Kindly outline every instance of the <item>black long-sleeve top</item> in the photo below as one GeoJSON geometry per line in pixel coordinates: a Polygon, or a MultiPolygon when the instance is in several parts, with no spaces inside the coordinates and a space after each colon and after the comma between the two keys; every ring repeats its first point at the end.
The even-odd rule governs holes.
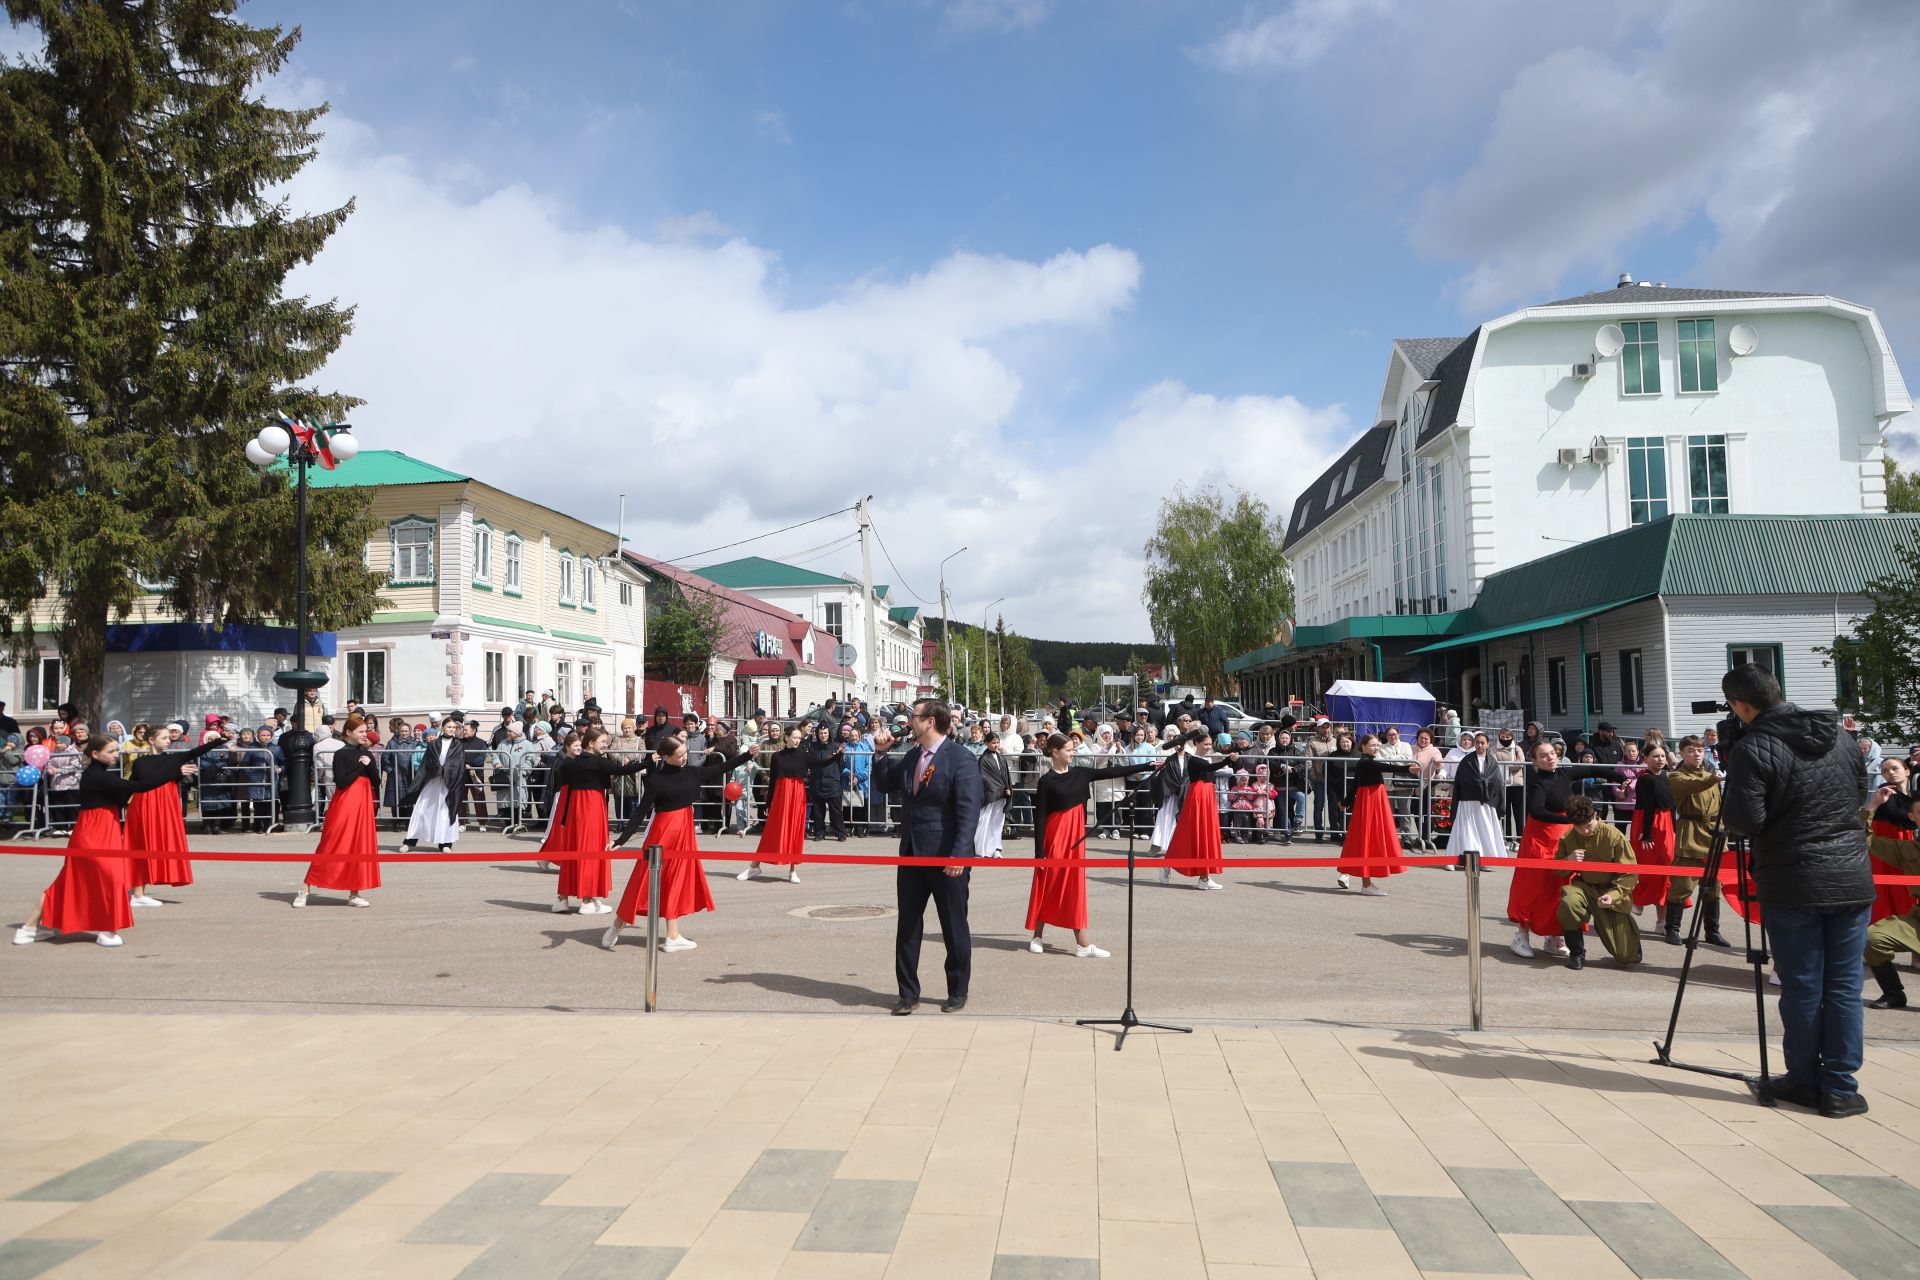
{"type": "MultiPolygon", "coordinates": [[[[647,797],[652,803],[651,813],[656,814],[691,808],[705,785],[716,782],[751,758],[752,753],[745,752],[726,758],[712,755],[699,765],[678,766],[662,762],[652,765],[648,771],[647,797]]],[[[616,843],[623,846],[639,831],[650,810],[638,806],[625,825],[616,843]]]]}
{"type": "Polygon", "coordinates": [[[1344,798],[1346,806],[1351,807],[1359,788],[1384,784],[1387,773],[1410,775],[1416,772],[1417,766],[1411,762],[1381,761],[1375,756],[1360,756],[1355,763],[1350,775],[1344,798]]]}
{"type": "Polygon", "coordinates": [[[770,777],[776,782],[783,779],[805,780],[809,767],[806,749],[803,747],[783,748],[773,753],[769,768],[770,777]]]}
{"type": "Polygon", "coordinates": [[[1674,808],[1674,798],[1670,780],[1662,774],[1657,774],[1649,771],[1642,774],[1637,781],[1635,789],[1635,812],[1672,812],[1674,808]]]}
{"type": "Polygon", "coordinates": [[[79,810],[98,809],[112,810],[118,818],[125,803],[135,795],[167,785],[171,778],[163,775],[148,782],[122,777],[117,765],[110,767],[96,760],[89,760],[77,784],[78,806],[79,810]]]}
{"type": "Polygon", "coordinates": [[[150,753],[139,756],[132,762],[130,778],[137,783],[151,783],[155,786],[179,779],[184,766],[197,761],[207,754],[226,745],[224,739],[214,738],[189,751],[150,753]]]}
{"type": "Polygon", "coordinates": [[[1092,786],[1095,781],[1126,777],[1140,771],[1140,763],[1135,762],[1103,768],[1071,768],[1063,772],[1050,768],[1040,777],[1034,789],[1035,822],[1034,841],[1036,858],[1044,856],[1044,838],[1048,819],[1055,813],[1084,809],[1092,795],[1092,786]]]}
{"type": "Polygon", "coordinates": [[[1872,821],[1887,824],[1907,830],[1915,830],[1917,825],[1912,815],[1912,809],[1916,802],[1913,796],[1896,793],[1874,810],[1871,816],[1872,821]]]}
{"type": "Polygon", "coordinates": [[[1572,797],[1575,781],[1569,773],[1559,770],[1543,772],[1533,765],[1526,768],[1526,813],[1528,820],[1548,825],[1568,825],[1567,806],[1572,797]]]}
{"type": "MultiPolygon", "coordinates": [[[[1190,756],[1186,760],[1186,786],[1190,789],[1195,783],[1203,781],[1211,782],[1214,774],[1231,766],[1234,760],[1224,756],[1216,760],[1205,756],[1190,756]]],[[[1137,772],[1139,768],[1138,762],[1122,768],[1121,773],[1113,776],[1123,776],[1128,772],[1137,772]]]]}
{"type": "Polygon", "coordinates": [[[607,792],[614,778],[646,772],[651,764],[649,758],[643,757],[623,762],[616,762],[601,754],[584,751],[577,756],[565,758],[557,765],[558,784],[575,790],[607,792]]]}
{"type": "Polygon", "coordinates": [[[841,772],[845,745],[836,741],[823,744],[817,741],[804,745],[808,776],[808,789],[819,797],[837,797],[841,792],[841,772]]]}
{"type": "Polygon", "coordinates": [[[335,796],[342,795],[359,779],[366,778],[377,788],[379,771],[379,758],[371,746],[358,746],[346,742],[332,755],[331,764],[335,796]]]}

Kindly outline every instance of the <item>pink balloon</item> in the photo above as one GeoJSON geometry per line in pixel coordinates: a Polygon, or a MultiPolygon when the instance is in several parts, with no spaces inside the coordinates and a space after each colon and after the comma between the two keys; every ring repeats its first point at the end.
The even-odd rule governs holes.
{"type": "Polygon", "coordinates": [[[50,759],[51,751],[43,744],[36,744],[27,748],[24,753],[25,761],[37,768],[44,768],[50,759]]]}

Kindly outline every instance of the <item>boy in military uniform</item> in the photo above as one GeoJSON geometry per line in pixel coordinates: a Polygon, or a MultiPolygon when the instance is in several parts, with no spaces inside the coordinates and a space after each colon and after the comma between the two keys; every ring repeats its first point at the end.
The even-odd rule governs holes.
{"type": "MultiPolygon", "coordinates": [[[[1690,734],[1679,742],[1681,766],[1668,775],[1675,806],[1675,864],[1704,867],[1719,816],[1721,795],[1718,774],[1706,765],[1703,739],[1690,734]]],[[[1697,878],[1674,876],[1668,879],[1664,940],[1673,945],[1681,944],[1680,928],[1687,899],[1699,888],[1705,938],[1709,944],[1722,947],[1731,946],[1720,930],[1722,893],[1718,882],[1703,882],[1697,878]]]]}
{"type": "MultiPolygon", "coordinates": [[[[1558,917],[1569,953],[1567,968],[1577,970],[1585,966],[1584,924],[1591,922],[1609,954],[1624,966],[1641,960],[1640,934],[1633,916],[1632,890],[1638,879],[1635,874],[1582,869],[1562,888],[1558,917]]],[[[1616,827],[1602,821],[1590,799],[1577,795],[1568,802],[1567,815],[1573,826],[1561,839],[1556,858],[1575,863],[1633,863],[1632,845],[1616,827]]]]}

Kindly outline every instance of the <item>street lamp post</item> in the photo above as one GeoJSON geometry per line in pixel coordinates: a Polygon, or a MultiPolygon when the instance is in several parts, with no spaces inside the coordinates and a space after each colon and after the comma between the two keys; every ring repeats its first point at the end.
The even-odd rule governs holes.
{"type": "Polygon", "coordinates": [[[274,683],[295,693],[296,716],[294,725],[279,741],[286,763],[287,801],[283,816],[285,826],[311,828],[316,822],[313,794],[313,734],[301,723],[299,710],[305,691],[322,687],[329,681],[326,672],[306,668],[310,632],[307,575],[307,473],[309,465],[318,463],[328,467],[356,456],[359,446],[347,423],[308,427],[288,420],[288,425],[271,424],[261,429],[245,448],[246,458],[257,467],[269,467],[283,456],[296,475],[297,510],[296,531],[296,661],[293,669],[276,672],[274,683]]]}
{"type": "Polygon", "coordinates": [[[963,546],[943,559],[939,564],[940,593],[943,627],[942,647],[945,660],[945,697],[951,704],[954,684],[954,667],[952,661],[952,637],[944,572],[947,562],[968,550],[967,546],[963,546]]]}
{"type": "MultiPolygon", "coordinates": [[[[1001,597],[990,603],[983,611],[983,710],[991,700],[993,666],[991,659],[988,622],[992,609],[998,604],[1004,602],[1005,597],[1001,597]]],[[[1004,688],[1001,695],[1004,699],[1004,688]]]]}

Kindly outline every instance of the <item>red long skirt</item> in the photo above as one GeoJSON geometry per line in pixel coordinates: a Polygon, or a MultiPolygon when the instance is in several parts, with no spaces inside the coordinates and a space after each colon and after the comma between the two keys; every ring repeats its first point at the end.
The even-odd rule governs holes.
{"type": "MultiPolygon", "coordinates": [[[[1559,892],[1569,879],[1569,873],[1539,868],[1515,867],[1510,885],[1507,916],[1510,921],[1542,936],[1558,936],[1563,932],[1558,923],[1559,892]]],[[[1550,824],[1528,819],[1516,855],[1520,859],[1555,859],[1562,836],[1571,829],[1571,824],[1550,824]]]]}
{"type": "Polygon", "coordinates": [[[364,859],[377,854],[376,809],[371,778],[359,777],[344,791],[335,794],[328,807],[319,844],[303,881],[311,887],[356,893],[381,886],[379,862],[364,859]]]}
{"type": "MultiPolygon", "coordinates": [[[[1026,926],[1032,932],[1044,924],[1082,931],[1089,926],[1085,866],[1035,867],[1030,894],[1026,926]]],[[[1076,859],[1085,857],[1085,808],[1077,808],[1050,813],[1047,820],[1040,857],[1047,859],[1076,859]]]]}
{"type": "Polygon", "coordinates": [[[804,783],[798,778],[781,778],[776,781],[767,808],[764,827],[756,846],[756,859],[763,864],[799,864],[802,860],[806,819],[806,800],[804,783]]]}
{"type": "MultiPolygon", "coordinates": [[[[1667,866],[1674,862],[1675,837],[1672,811],[1643,811],[1636,810],[1632,818],[1629,837],[1636,862],[1650,865],[1667,866]],[[1651,812],[1651,824],[1644,821],[1651,812]]],[[[1670,884],[1669,877],[1656,875],[1639,877],[1632,895],[1635,909],[1650,905],[1665,904],[1670,884]]]]}
{"type": "MultiPolygon", "coordinates": [[[[608,852],[610,835],[605,791],[566,789],[565,802],[540,852],[587,854],[608,852]]],[[[604,898],[611,892],[611,860],[603,857],[561,860],[557,895],[561,897],[604,898]]]]}
{"type": "Polygon", "coordinates": [[[1384,783],[1357,787],[1337,870],[1340,874],[1376,880],[1406,870],[1401,861],[1405,855],[1399,839],[1390,801],[1384,783]]]}
{"type": "MultiPolygon", "coordinates": [[[[132,926],[133,916],[129,901],[131,861],[116,857],[68,857],[57,879],[43,892],[41,925],[63,932],[116,932],[132,926]]],[[[82,809],[69,837],[68,848],[127,849],[125,835],[117,815],[107,808],[82,809]]]]}
{"type": "Polygon", "coordinates": [[[169,784],[137,794],[128,803],[125,825],[127,847],[161,856],[132,860],[129,880],[132,885],[186,886],[194,883],[191,862],[185,857],[188,846],[178,786],[169,784]]]}
{"type": "MultiPolygon", "coordinates": [[[[1871,921],[1910,914],[1916,902],[1910,885],[1877,885],[1871,915],[1871,921]]],[[[1916,833],[1910,828],[1897,827],[1892,824],[1876,821],[1871,824],[1872,833],[1883,838],[1912,841],[1916,833]]],[[[1871,871],[1874,876],[1897,876],[1904,874],[1897,868],[1870,854],[1871,871]]]]}
{"type": "MultiPolygon", "coordinates": [[[[661,917],[675,919],[697,912],[715,910],[715,905],[700,862],[696,857],[671,857],[677,850],[693,851],[696,847],[696,836],[691,808],[655,812],[641,847],[658,844],[663,849],[661,917]]],[[[636,865],[617,909],[617,919],[628,924],[645,915],[648,907],[647,866],[644,857],[636,865]]]]}
{"type": "MultiPolygon", "coordinates": [[[[1194,780],[1188,787],[1175,830],[1164,856],[1170,860],[1196,860],[1202,865],[1170,868],[1179,874],[1192,878],[1215,875],[1224,871],[1225,865],[1215,784],[1210,780],[1194,780]]],[[[1084,896],[1084,875],[1081,889],[1084,896]]]]}

